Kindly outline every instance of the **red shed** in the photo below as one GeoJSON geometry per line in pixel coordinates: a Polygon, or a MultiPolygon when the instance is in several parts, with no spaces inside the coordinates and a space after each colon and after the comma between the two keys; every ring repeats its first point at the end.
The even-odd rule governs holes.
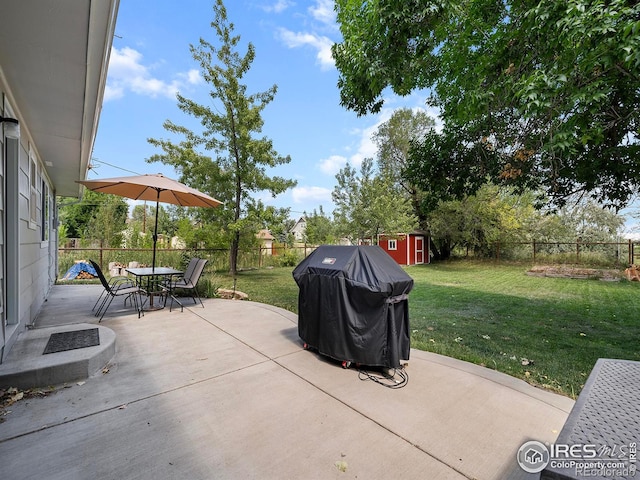
{"type": "Polygon", "coordinates": [[[430,262],[428,234],[426,232],[420,231],[413,231],[415,232],[399,234],[393,237],[382,234],[378,238],[378,245],[385,251],[400,265],[412,265],[428,263],[430,262]]]}

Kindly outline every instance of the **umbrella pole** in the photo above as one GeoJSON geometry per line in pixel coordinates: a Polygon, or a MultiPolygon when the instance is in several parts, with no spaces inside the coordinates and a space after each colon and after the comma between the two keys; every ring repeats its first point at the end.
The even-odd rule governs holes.
{"type": "Polygon", "coordinates": [[[156,257],[157,232],[158,226],[158,212],[159,204],[160,190],[157,191],[158,199],[156,203],[155,222],[153,237],[153,252],[152,267],[152,271],[155,271],[156,257]]]}

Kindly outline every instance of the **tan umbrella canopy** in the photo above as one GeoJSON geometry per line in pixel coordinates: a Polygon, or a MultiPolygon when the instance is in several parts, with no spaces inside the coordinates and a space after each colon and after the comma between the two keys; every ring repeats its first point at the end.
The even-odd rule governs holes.
{"type": "Polygon", "coordinates": [[[156,214],[153,238],[153,255],[152,268],[155,268],[158,218],[158,202],[168,203],[181,206],[208,207],[216,207],[222,204],[219,200],[158,173],[103,179],[77,181],[93,191],[116,195],[137,200],[147,200],[156,202],[156,214]]]}

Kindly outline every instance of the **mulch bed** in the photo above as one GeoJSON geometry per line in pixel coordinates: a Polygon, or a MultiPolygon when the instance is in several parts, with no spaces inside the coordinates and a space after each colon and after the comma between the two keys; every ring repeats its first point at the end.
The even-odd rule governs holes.
{"type": "Polygon", "coordinates": [[[612,269],[604,269],[588,268],[564,266],[535,266],[526,272],[527,275],[544,277],[559,278],[586,279],[596,279],[604,281],[619,281],[624,277],[624,273],[618,270],[612,269]]]}

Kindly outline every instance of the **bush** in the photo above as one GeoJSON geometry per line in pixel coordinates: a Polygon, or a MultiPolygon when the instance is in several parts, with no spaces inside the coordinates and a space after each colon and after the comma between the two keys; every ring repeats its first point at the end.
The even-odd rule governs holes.
{"type": "Polygon", "coordinates": [[[282,254],[278,255],[278,262],[279,266],[284,267],[293,267],[297,266],[301,259],[300,255],[296,251],[292,250],[285,250],[282,254]]]}
{"type": "Polygon", "coordinates": [[[198,283],[198,291],[202,298],[212,298],[217,297],[217,290],[222,287],[222,282],[220,278],[214,274],[202,276],[198,283]]]}

